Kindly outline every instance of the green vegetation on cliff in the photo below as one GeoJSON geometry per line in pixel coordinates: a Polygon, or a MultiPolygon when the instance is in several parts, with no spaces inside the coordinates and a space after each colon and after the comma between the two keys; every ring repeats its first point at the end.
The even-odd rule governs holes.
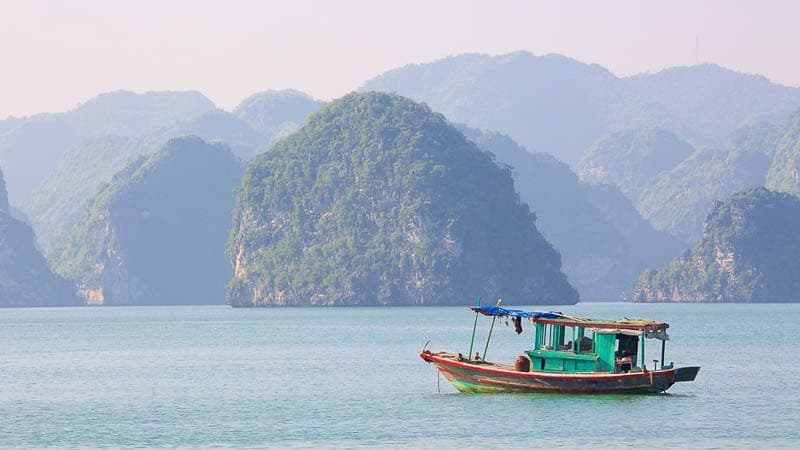
{"type": "Polygon", "coordinates": [[[224,250],[230,227],[230,215],[234,205],[234,188],[240,182],[243,169],[240,161],[222,144],[209,144],[198,138],[171,139],[161,151],[149,156],[140,156],[99,189],[74,227],[56,266],[61,274],[76,281],[79,292],[87,303],[116,305],[125,304],[176,304],[223,303],[225,284],[232,274],[224,250]]]}
{"type": "Polygon", "coordinates": [[[228,303],[239,306],[288,305],[472,304],[479,295],[486,300],[502,297],[515,304],[573,304],[579,297],[562,272],[559,253],[540,235],[528,206],[518,200],[509,171],[495,164],[491,155],[478,149],[440,115],[434,113],[426,106],[395,95],[367,93],[347,95],[312,115],[307,125],[250,162],[239,192],[229,250],[235,273],[228,290],[228,303]]]}
{"type": "Polygon", "coordinates": [[[762,187],[736,193],[723,202],[715,201],[705,222],[702,240],[694,248],[687,250],[664,269],[646,271],[641,275],[635,291],[635,301],[645,302],[662,301],[707,302],[795,302],[800,300],[800,199],[789,194],[773,192],[762,187]]]}

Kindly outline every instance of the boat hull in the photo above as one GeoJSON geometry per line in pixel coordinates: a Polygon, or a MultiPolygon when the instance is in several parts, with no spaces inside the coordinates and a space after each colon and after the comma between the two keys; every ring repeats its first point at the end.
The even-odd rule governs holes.
{"type": "Polygon", "coordinates": [[[615,394],[643,394],[664,392],[675,383],[675,369],[670,369],[642,372],[614,374],[608,373],[588,373],[566,374],[539,372],[522,372],[501,366],[490,364],[461,361],[449,354],[440,354],[424,352],[419,355],[424,360],[435,365],[442,375],[450,381],[456,389],[462,392],[481,393],[534,392],[615,394]]]}

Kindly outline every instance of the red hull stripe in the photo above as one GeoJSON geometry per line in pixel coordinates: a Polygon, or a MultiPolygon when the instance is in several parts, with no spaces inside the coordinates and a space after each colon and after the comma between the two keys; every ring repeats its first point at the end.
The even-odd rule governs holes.
{"type": "Polygon", "coordinates": [[[477,374],[520,377],[534,380],[539,379],[570,381],[595,381],[599,379],[611,381],[618,380],[635,379],[639,378],[646,379],[666,377],[671,379],[674,375],[675,369],[671,369],[643,372],[639,372],[619,374],[602,373],[596,374],[555,374],[540,372],[522,372],[486,367],[482,367],[478,365],[460,362],[447,358],[442,358],[432,354],[422,353],[420,355],[423,360],[434,363],[440,367],[452,366],[470,372],[477,374]]]}
{"type": "Polygon", "coordinates": [[[568,384],[563,384],[559,381],[546,380],[542,379],[532,380],[520,377],[516,380],[493,378],[487,378],[464,373],[451,367],[437,366],[446,378],[462,383],[468,383],[474,385],[512,391],[547,392],[586,393],[611,393],[660,392],[669,388],[673,384],[662,377],[654,378],[653,382],[638,379],[625,381],[619,380],[615,381],[603,380],[603,385],[594,384],[590,385],[574,380],[568,384]]]}

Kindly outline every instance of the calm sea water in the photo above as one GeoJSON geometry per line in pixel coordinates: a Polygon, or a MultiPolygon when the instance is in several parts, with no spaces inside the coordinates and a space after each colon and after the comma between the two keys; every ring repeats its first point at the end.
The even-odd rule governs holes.
{"type": "MultiPolygon", "coordinates": [[[[472,395],[456,393],[443,377],[438,392],[436,370],[417,357],[428,338],[433,349],[467,352],[473,317],[462,308],[233,309],[226,307],[162,307],[22,309],[0,309],[0,446],[59,447],[143,446],[148,447],[220,446],[225,447],[356,447],[360,446],[471,447],[575,446],[796,447],[800,445],[800,366],[797,345],[800,305],[649,305],[588,303],[559,310],[594,317],[646,317],[671,323],[666,361],[703,367],[696,382],[676,384],[666,396],[472,395]]],[[[529,325],[520,337],[500,322],[487,355],[490,360],[510,362],[533,340],[529,325]]],[[[481,318],[477,346],[481,352],[490,319],[481,318]]],[[[657,357],[657,343],[648,348],[647,360],[657,357]]]]}

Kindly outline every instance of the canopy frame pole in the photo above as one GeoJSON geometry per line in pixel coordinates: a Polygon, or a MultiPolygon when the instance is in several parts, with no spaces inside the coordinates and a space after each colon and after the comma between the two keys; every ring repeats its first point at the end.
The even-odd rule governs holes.
{"type": "Polygon", "coordinates": [[[642,333],[641,340],[641,354],[640,358],[641,364],[642,369],[646,371],[645,347],[645,335],[646,334],[642,333]]]}
{"type": "Polygon", "coordinates": [[[661,361],[660,361],[662,370],[664,368],[665,356],[665,348],[666,340],[662,339],[661,342],[661,361]]]}
{"type": "MultiPolygon", "coordinates": [[[[478,316],[479,314],[476,310],[475,316],[472,334],[468,356],[468,360],[472,362],[472,353],[475,336],[477,324],[478,316]]],[[[478,296],[477,305],[479,308],[480,306],[481,298],[479,297],[478,296]]]]}
{"type": "MultiPolygon", "coordinates": [[[[484,362],[485,360],[486,362],[486,354],[488,350],[489,343],[490,341],[497,316],[495,315],[492,320],[490,328],[487,339],[485,345],[484,352],[482,357],[484,362]]],[[[500,305],[502,300],[498,298],[496,305],[498,308],[500,305]]]]}

